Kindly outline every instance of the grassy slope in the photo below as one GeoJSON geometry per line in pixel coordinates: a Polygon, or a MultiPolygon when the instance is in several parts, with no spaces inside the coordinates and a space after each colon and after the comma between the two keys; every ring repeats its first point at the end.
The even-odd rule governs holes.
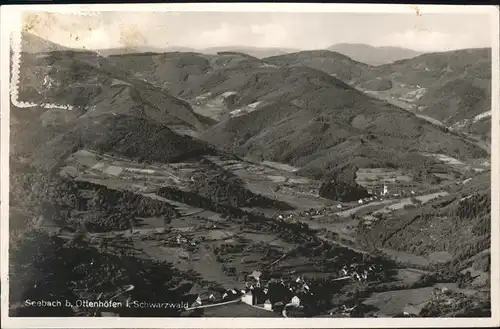
{"type": "Polygon", "coordinates": [[[203,137],[209,141],[230,151],[305,167],[324,172],[348,160],[361,162],[365,165],[385,165],[392,161],[397,167],[410,153],[419,152],[444,153],[459,157],[472,157],[482,155],[481,151],[463,141],[457,136],[430,125],[412,114],[388,104],[369,97],[334,78],[314,69],[300,67],[274,69],[273,71],[256,73],[238,88],[231,107],[236,108],[262,100],[266,105],[251,113],[223,121],[205,132],[203,137]]]}
{"type": "Polygon", "coordinates": [[[422,53],[409,49],[398,47],[375,47],[364,44],[341,43],[330,46],[328,49],[345,55],[357,61],[371,65],[382,65],[409,58],[416,57],[422,53]]]}
{"type": "Polygon", "coordinates": [[[85,111],[93,110],[95,114],[116,112],[150,118],[163,123],[181,124],[196,129],[203,129],[204,125],[188,103],[173,96],[166,91],[153,86],[146,82],[138,80],[125,71],[120,70],[107,63],[106,60],[92,53],[57,52],[49,53],[47,57],[35,58],[29,54],[23,54],[25,64],[21,70],[20,99],[26,100],[76,106],[81,108],[85,111]],[[44,83],[45,76],[50,79],[51,84],[44,83]]]}
{"type": "MultiPolygon", "coordinates": [[[[490,110],[491,88],[491,50],[486,48],[469,49],[437,53],[424,54],[407,60],[402,60],[389,64],[376,67],[370,70],[365,70],[365,74],[356,83],[364,86],[370,86],[378,79],[391,80],[393,88],[389,92],[398,97],[403,96],[410,89],[426,88],[426,93],[419,99],[414,102],[416,107],[421,107],[425,110],[422,114],[441,120],[449,125],[470,119],[479,114],[490,110]],[[400,88],[401,83],[407,86],[404,88],[400,88]]],[[[490,136],[490,129],[488,125],[477,124],[470,122],[464,126],[463,131],[485,137],[490,136]]],[[[490,118],[485,120],[491,122],[490,118]]]]}
{"type": "Polygon", "coordinates": [[[35,165],[50,169],[57,165],[61,159],[80,148],[88,148],[100,152],[121,155],[140,161],[153,162],[151,161],[164,162],[181,161],[206,155],[217,154],[217,150],[206,143],[187,136],[178,135],[164,125],[145,119],[130,116],[109,114],[93,118],[82,118],[77,123],[67,134],[59,136],[49,141],[34,154],[35,165]]]}
{"type": "Polygon", "coordinates": [[[489,172],[476,177],[468,184],[460,188],[449,196],[429,203],[424,206],[410,209],[399,210],[377,222],[370,228],[359,226],[360,240],[380,248],[388,248],[427,257],[434,253],[445,252],[451,256],[451,264],[459,270],[469,266],[467,259],[489,248],[490,238],[490,207],[489,172]]]}
{"type": "Polygon", "coordinates": [[[336,52],[325,50],[316,50],[312,51],[305,51],[277,56],[270,57],[263,59],[268,63],[281,66],[305,66],[325,71],[329,74],[334,75],[340,79],[347,82],[357,78],[363,74],[365,70],[369,68],[368,65],[354,60],[346,56],[336,52]]]}

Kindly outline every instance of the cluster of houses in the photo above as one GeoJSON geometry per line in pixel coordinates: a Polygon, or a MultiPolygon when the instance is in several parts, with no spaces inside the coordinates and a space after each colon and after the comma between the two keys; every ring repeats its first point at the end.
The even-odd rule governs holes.
{"type": "Polygon", "coordinates": [[[294,222],[295,220],[295,214],[278,214],[275,219],[282,221],[289,222],[294,222]]]}
{"type": "MultiPolygon", "coordinates": [[[[202,307],[215,304],[222,304],[240,299],[244,303],[253,307],[272,312],[281,312],[284,314],[294,310],[300,313],[304,306],[310,305],[315,303],[315,296],[308,283],[304,278],[300,276],[288,280],[272,278],[266,279],[262,279],[262,272],[258,271],[254,271],[250,274],[246,275],[243,289],[234,288],[223,291],[213,291],[200,294],[191,306],[193,308],[202,307]]],[[[348,279],[362,281],[366,281],[374,278],[377,272],[382,270],[380,265],[371,265],[365,266],[357,264],[346,265],[339,271],[340,279],[348,279]]],[[[344,313],[347,315],[351,313],[353,309],[345,307],[344,313]]]]}
{"type": "Polygon", "coordinates": [[[242,301],[247,304],[260,307],[266,310],[272,311],[279,307],[283,308],[287,305],[291,305],[297,307],[303,306],[303,301],[309,299],[314,298],[309,286],[305,280],[299,276],[294,280],[286,282],[284,279],[271,279],[266,281],[262,281],[261,278],[262,273],[259,271],[255,271],[245,279],[245,289],[242,290],[242,301]]]}
{"type": "Polygon", "coordinates": [[[175,244],[184,248],[190,248],[198,246],[199,244],[205,240],[205,238],[203,237],[191,237],[181,234],[177,234],[175,238],[175,244]]]}
{"type": "MultiPolygon", "coordinates": [[[[370,197],[361,198],[356,202],[360,205],[367,204],[371,202],[380,201],[392,197],[409,196],[413,196],[416,194],[414,190],[408,191],[399,191],[399,193],[389,193],[389,189],[387,185],[384,184],[382,190],[378,192],[372,190],[368,190],[370,197]]],[[[318,216],[327,216],[335,213],[331,207],[323,207],[325,208],[311,209],[307,210],[297,214],[289,213],[291,214],[279,214],[274,218],[281,221],[292,222],[296,221],[296,216],[303,217],[312,218],[318,216]]],[[[339,203],[335,206],[338,210],[351,208],[355,206],[351,205],[344,205],[339,203]]]]}
{"type": "Polygon", "coordinates": [[[300,215],[307,216],[321,216],[328,215],[329,213],[329,209],[327,208],[320,208],[318,209],[310,209],[306,211],[305,211],[300,215]]]}
{"type": "Polygon", "coordinates": [[[307,283],[301,276],[292,281],[286,282],[282,279],[272,279],[264,281],[260,279],[262,274],[260,271],[255,271],[245,278],[245,289],[228,289],[223,292],[212,291],[200,294],[190,307],[202,307],[206,305],[210,305],[227,302],[241,298],[242,303],[269,311],[276,311],[278,307],[292,306],[299,307],[303,305],[303,301],[312,298],[313,294],[310,289],[307,283]]]}
{"type": "MultiPolygon", "coordinates": [[[[261,278],[262,273],[258,271],[254,271],[251,275],[247,276],[245,283],[245,289],[241,290],[242,296],[242,301],[250,305],[257,306],[270,311],[275,311],[288,306],[292,306],[299,308],[307,304],[315,301],[315,296],[306,280],[303,277],[299,276],[292,280],[274,279],[263,281],[261,278]]],[[[366,281],[374,278],[382,269],[380,265],[373,265],[364,266],[355,263],[355,264],[346,265],[339,271],[340,279],[350,279],[360,281],[366,281]]],[[[345,311],[353,311],[351,309],[345,311]]]]}
{"type": "Polygon", "coordinates": [[[393,197],[408,196],[412,196],[416,194],[414,190],[408,191],[399,191],[399,193],[389,193],[389,191],[388,186],[384,184],[383,187],[382,192],[381,190],[378,194],[377,192],[370,189],[368,191],[369,197],[363,198],[358,200],[358,204],[363,204],[375,201],[383,200],[387,198],[393,197]]]}
{"type": "MultiPolygon", "coordinates": [[[[310,209],[302,212],[298,215],[305,217],[311,218],[318,217],[327,216],[335,214],[336,210],[333,210],[331,206],[330,206],[322,208],[312,209],[310,209]]],[[[340,204],[339,204],[334,207],[337,209],[347,209],[350,207],[340,204]]]]}
{"type": "Polygon", "coordinates": [[[348,265],[344,265],[340,271],[339,275],[345,277],[350,277],[358,281],[363,282],[368,280],[373,279],[377,272],[380,272],[382,269],[381,265],[374,265],[374,264],[367,266],[362,266],[356,263],[348,265]]]}

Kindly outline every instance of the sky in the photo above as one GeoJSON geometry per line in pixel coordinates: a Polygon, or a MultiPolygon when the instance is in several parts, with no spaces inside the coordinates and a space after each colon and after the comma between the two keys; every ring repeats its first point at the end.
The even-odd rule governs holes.
{"type": "Polygon", "coordinates": [[[363,43],[375,46],[398,46],[421,51],[442,51],[465,48],[486,47],[491,46],[491,38],[490,17],[484,14],[451,13],[447,14],[417,14],[353,13],[311,13],[261,12],[257,13],[241,12],[103,12],[96,16],[85,16],[63,15],[59,13],[48,13],[24,16],[23,20],[24,28],[29,32],[62,45],[75,48],[98,49],[122,47],[186,47],[198,49],[217,46],[279,47],[304,50],[326,48],[337,43],[363,43]]]}

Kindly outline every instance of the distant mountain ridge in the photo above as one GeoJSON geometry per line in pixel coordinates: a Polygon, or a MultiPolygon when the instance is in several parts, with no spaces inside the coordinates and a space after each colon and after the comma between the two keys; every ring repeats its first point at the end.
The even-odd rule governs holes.
{"type": "Polygon", "coordinates": [[[21,32],[21,51],[29,53],[40,53],[58,51],[65,51],[70,50],[75,51],[79,51],[79,49],[74,49],[67,47],[61,45],[47,40],[28,32],[21,32]]]}
{"type": "MultiPolygon", "coordinates": [[[[246,54],[260,59],[265,58],[314,50],[304,50],[281,47],[262,47],[240,46],[220,46],[204,48],[196,48],[175,45],[164,47],[153,47],[149,46],[114,48],[93,50],[103,56],[140,53],[190,52],[215,55],[220,52],[237,52],[246,54]]],[[[398,60],[411,58],[419,55],[423,53],[412,50],[398,47],[375,47],[364,44],[343,43],[337,44],[325,49],[345,55],[356,61],[372,65],[376,65],[387,64],[398,60]]],[[[89,50],[68,47],[52,42],[27,32],[22,32],[22,51],[30,53],[39,53],[57,51],[87,51],[89,50]]]]}
{"type": "Polygon", "coordinates": [[[297,49],[278,47],[261,47],[239,46],[221,46],[217,47],[211,47],[203,49],[197,51],[208,54],[216,54],[219,52],[229,52],[227,51],[245,53],[254,57],[262,59],[268,57],[282,55],[286,54],[301,51],[297,49]]]}
{"type": "MultiPolygon", "coordinates": [[[[103,56],[107,56],[129,54],[152,53],[187,52],[215,55],[220,52],[235,52],[244,53],[253,57],[262,58],[290,53],[300,51],[296,49],[277,47],[262,47],[240,46],[222,46],[202,48],[197,48],[182,46],[174,46],[160,47],[145,46],[133,47],[122,47],[102,49],[91,49],[103,56]]],[[[64,46],[42,38],[31,33],[22,32],[22,51],[29,53],[42,53],[56,51],[88,51],[88,49],[73,48],[64,46]]]]}
{"type": "MultiPolygon", "coordinates": [[[[400,83],[412,84],[408,91],[420,88],[419,84],[435,82],[440,74],[456,78],[453,72],[464,71],[462,62],[476,58],[475,52],[466,52],[470,58],[449,53],[448,60],[453,60],[451,67],[441,54],[421,56],[416,60],[405,60],[377,67],[356,61],[343,54],[327,50],[304,51],[261,59],[250,55],[232,51],[209,54],[176,52],[157,54],[140,53],[110,56],[106,58],[87,52],[53,54],[32,60],[33,65],[21,75],[23,88],[20,92],[21,98],[42,101],[49,100],[83,105],[81,119],[89,123],[103,116],[110,116],[107,122],[120,122],[125,127],[146,127],[153,132],[157,123],[172,130],[185,129],[193,131],[195,135],[231,153],[286,163],[303,168],[318,178],[347,165],[370,166],[384,166],[389,158],[393,167],[415,167],[416,161],[423,168],[429,165],[419,152],[442,153],[459,158],[484,156],[483,152],[457,135],[436,127],[399,107],[369,96],[364,92],[355,88],[358,82],[384,77],[398,83],[393,88],[401,89],[400,83]],[[121,116],[132,117],[145,122],[137,125],[135,121],[119,120],[121,116]],[[39,78],[45,76],[52,80],[46,87],[39,78]],[[41,72],[33,75],[33,69],[41,72]],[[452,72],[445,73],[447,66],[452,72]]],[[[125,141],[131,145],[141,145],[151,138],[138,133],[130,140],[116,133],[105,140],[116,146],[115,139],[125,141]]],[[[70,120],[78,126],[82,121],[50,113],[45,120],[70,120]]],[[[477,68],[470,66],[467,70],[474,73],[477,68]]],[[[433,101],[426,104],[432,112],[433,101]]],[[[468,103],[475,100],[471,98],[460,103],[468,103]]],[[[96,134],[105,131],[97,128],[96,134]]]]}
{"type": "Polygon", "coordinates": [[[368,65],[364,63],[356,61],[345,55],[340,53],[327,50],[312,50],[308,51],[303,51],[265,58],[263,60],[267,63],[279,66],[304,66],[323,71],[347,83],[363,75],[365,71],[369,69],[368,65]]]}
{"type": "Polygon", "coordinates": [[[236,46],[223,46],[203,48],[196,48],[180,46],[170,46],[162,48],[156,47],[149,47],[126,48],[121,48],[101,49],[97,51],[103,56],[110,56],[130,54],[151,53],[162,54],[160,53],[181,52],[185,52],[212,55],[217,55],[218,53],[227,52],[243,53],[258,58],[262,58],[292,53],[300,50],[277,47],[262,47],[236,46]]]}
{"type": "Polygon", "coordinates": [[[357,61],[365,63],[374,66],[388,64],[400,60],[412,58],[423,54],[423,52],[419,52],[414,50],[400,47],[388,46],[377,47],[365,44],[357,43],[339,43],[326,48],[329,50],[343,54],[357,61]]]}

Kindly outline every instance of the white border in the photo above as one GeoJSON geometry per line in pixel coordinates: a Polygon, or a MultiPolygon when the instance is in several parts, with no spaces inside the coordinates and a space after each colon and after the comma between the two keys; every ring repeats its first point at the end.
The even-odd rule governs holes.
{"type": "MultiPolygon", "coordinates": [[[[16,15],[15,18],[16,22],[11,25],[12,33],[12,51],[13,53],[11,67],[11,80],[10,95],[12,104],[19,108],[41,107],[49,109],[55,108],[60,109],[73,110],[75,106],[67,104],[37,103],[19,100],[19,93],[18,89],[19,83],[19,72],[21,64],[22,48],[22,33],[21,29],[22,25],[22,19],[21,15],[16,15]]],[[[71,11],[64,14],[70,15],[83,16],[95,16],[99,13],[93,12],[87,12],[71,11]]]]}
{"type": "Polygon", "coordinates": [[[499,136],[500,113],[498,107],[500,95],[499,70],[499,14],[496,6],[401,5],[347,4],[328,4],[240,3],[196,4],[153,4],[40,5],[15,5],[1,7],[1,83],[1,154],[0,161],[1,179],[1,231],[1,281],[3,286],[1,310],[2,327],[11,328],[201,328],[335,328],[420,327],[492,327],[500,325],[500,317],[499,290],[500,286],[499,265],[500,203],[494,201],[500,201],[500,192],[498,178],[500,173],[499,160],[500,143],[499,136]],[[297,318],[128,318],[8,318],[8,312],[8,213],[9,191],[8,183],[9,125],[9,70],[5,69],[9,67],[9,33],[20,12],[46,11],[78,14],[78,12],[123,11],[143,12],[160,11],[189,11],[274,12],[401,13],[414,13],[417,7],[422,14],[431,13],[452,13],[487,14],[491,16],[492,38],[492,152],[491,164],[492,192],[492,234],[491,257],[492,275],[491,279],[492,309],[492,318],[459,318],[372,318],[361,319],[297,318]]]}

